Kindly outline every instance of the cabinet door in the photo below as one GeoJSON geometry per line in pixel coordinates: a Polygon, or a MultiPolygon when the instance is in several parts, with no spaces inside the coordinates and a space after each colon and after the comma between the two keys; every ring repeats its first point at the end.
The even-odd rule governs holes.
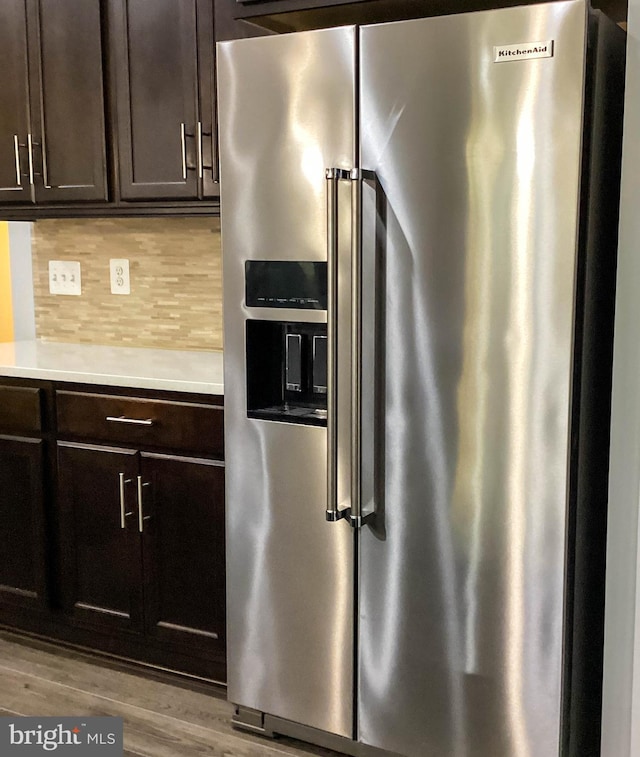
{"type": "Polygon", "coordinates": [[[207,199],[219,197],[219,181],[217,139],[215,53],[214,9],[212,0],[197,0],[198,26],[199,111],[201,137],[200,148],[201,152],[198,165],[202,180],[202,196],[207,199]]]}
{"type": "MultiPolygon", "coordinates": [[[[370,23],[381,20],[380,7],[376,8],[377,2],[370,0],[215,0],[223,6],[233,5],[232,15],[236,19],[250,19],[259,25],[262,20],[268,28],[272,23],[279,32],[302,30],[357,23],[370,23]],[[369,15],[354,16],[353,11],[361,4],[365,5],[371,2],[374,7],[369,15]],[[289,23],[286,16],[273,21],[259,17],[292,12],[294,14],[289,23]],[[348,5],[350,13],[331,12],[331,7],[348,5]],[[302,12],[320,9],[318,16],[305,19],[302,12]]],[[[415,12],[415,3],[410,0],[395,0],[386,7],[385,17],[392,21],[394,16],[390,14],[390,6],[396,4],[405,10],[395,18],[406,18],[408,13],[415,12]]]]}
{"type": "Polygon", "coordinates": [[[138,459],[135,451],[59,443],[58,448],[58,509],[59,521],[61,592],[64,609],[79,622],[107,628],[139,629],[142,625],[142,586],[140,540],[137,524],[137,487],[138,459]]]}
{"type": "Polygon", "coordinates": [[[1,0],[0,5],[0,203],[16,202],[27,203],[33,199],[29,178],[26,143],[29,130],[28,66],[27,41],[26,0],[1,0]]]}
{"type": "Polygon", "coordinates": [[[147,633],[159,639],[194,648],[198,653],[215,657],[224,652],[225,607],[224,516],[224,464],[210,461],[142,453],[144,527],[143,542],[145,581],[145,624],[147,633]]]}
{"type": "Polygon", "coordinates": [[[36,173],[35,192],[37,202],[66,201],[94,201],[107,200],[107,181],[100,0],[29,0],[30,58],[32,108],[33,152],[36,173]]]}
{"type": "Polygon", "coordinates": [[[126,200],[147,199],[197,199],[199,187],[196,142],[198,115],[197,0],[111,0],[112,17],[114,32],[114,63],[116,71],[118,143],[121,197],[126,200]]]}
{"type": "Polygon", "coordinates": [[[0,604],[31,606],[44,603],[45,585],[45,548],[43,498],[43,441],[0,437],[0,604]]]}

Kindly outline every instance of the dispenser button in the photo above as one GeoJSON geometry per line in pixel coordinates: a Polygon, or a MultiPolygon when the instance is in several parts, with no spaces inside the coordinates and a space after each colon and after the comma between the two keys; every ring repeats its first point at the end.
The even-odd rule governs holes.
{"type": "Polygon", "coordinates": [[[286,390],[300,392],[302,388],[302,336],[299,334],[286,334],[286,390]]]}
{"type": "Polygon", "coordinates": [[[313,336],[313,389],[314,393],[327,394],[327,336],[313,336]]]}

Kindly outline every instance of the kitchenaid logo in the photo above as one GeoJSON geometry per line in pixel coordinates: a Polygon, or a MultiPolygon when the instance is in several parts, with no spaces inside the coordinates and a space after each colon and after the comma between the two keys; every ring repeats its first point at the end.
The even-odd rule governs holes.
{"type": "Polygon", "coordinates": [[[543,42],[526,43],[503,46],[494,46],[494,62],[502,62],[518,60],[553,57],[554,48],[554,40],[543,42]]]}
{"type": "Polygon", "coordinates": [[[56,757],[66,757],[71,754],[77,757],[92,757],[96,755],[103,757],[123,757],[123,718],[99,717],[83,718],[82,720],[69,718],[0,718],[0,755],[19,755],[23,757],[33,757],[47,753],[55,753],[56,757]]]}

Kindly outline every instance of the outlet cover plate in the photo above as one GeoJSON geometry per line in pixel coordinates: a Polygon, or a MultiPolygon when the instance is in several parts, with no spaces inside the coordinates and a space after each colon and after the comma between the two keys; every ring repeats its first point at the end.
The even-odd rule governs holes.
{"type": "Polygon", "coordinates": [[[82,294],[81,283],[81,267],[80,262],[74,261],[59,261],[51,260],[49,263],[49,290],[51,294],[58,295],[71,295],[78,296],[82,294]]]}
{"type": "Polygon", "coordinates": [[[129,259],[110,259],[110,274],[111,294],[130,295],[130,284],[129,263],[129,259]]]}

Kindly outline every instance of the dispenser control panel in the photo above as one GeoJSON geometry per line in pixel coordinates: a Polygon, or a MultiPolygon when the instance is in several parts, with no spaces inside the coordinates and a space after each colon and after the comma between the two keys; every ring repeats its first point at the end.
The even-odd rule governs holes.
{"type": "Polygon", "coordinates": [[[286,308],[323,310],[327,310],[327,262],[299,261],[270,261],[250,260],[245,262],[245,302],[248,307],[286,308]]]}

